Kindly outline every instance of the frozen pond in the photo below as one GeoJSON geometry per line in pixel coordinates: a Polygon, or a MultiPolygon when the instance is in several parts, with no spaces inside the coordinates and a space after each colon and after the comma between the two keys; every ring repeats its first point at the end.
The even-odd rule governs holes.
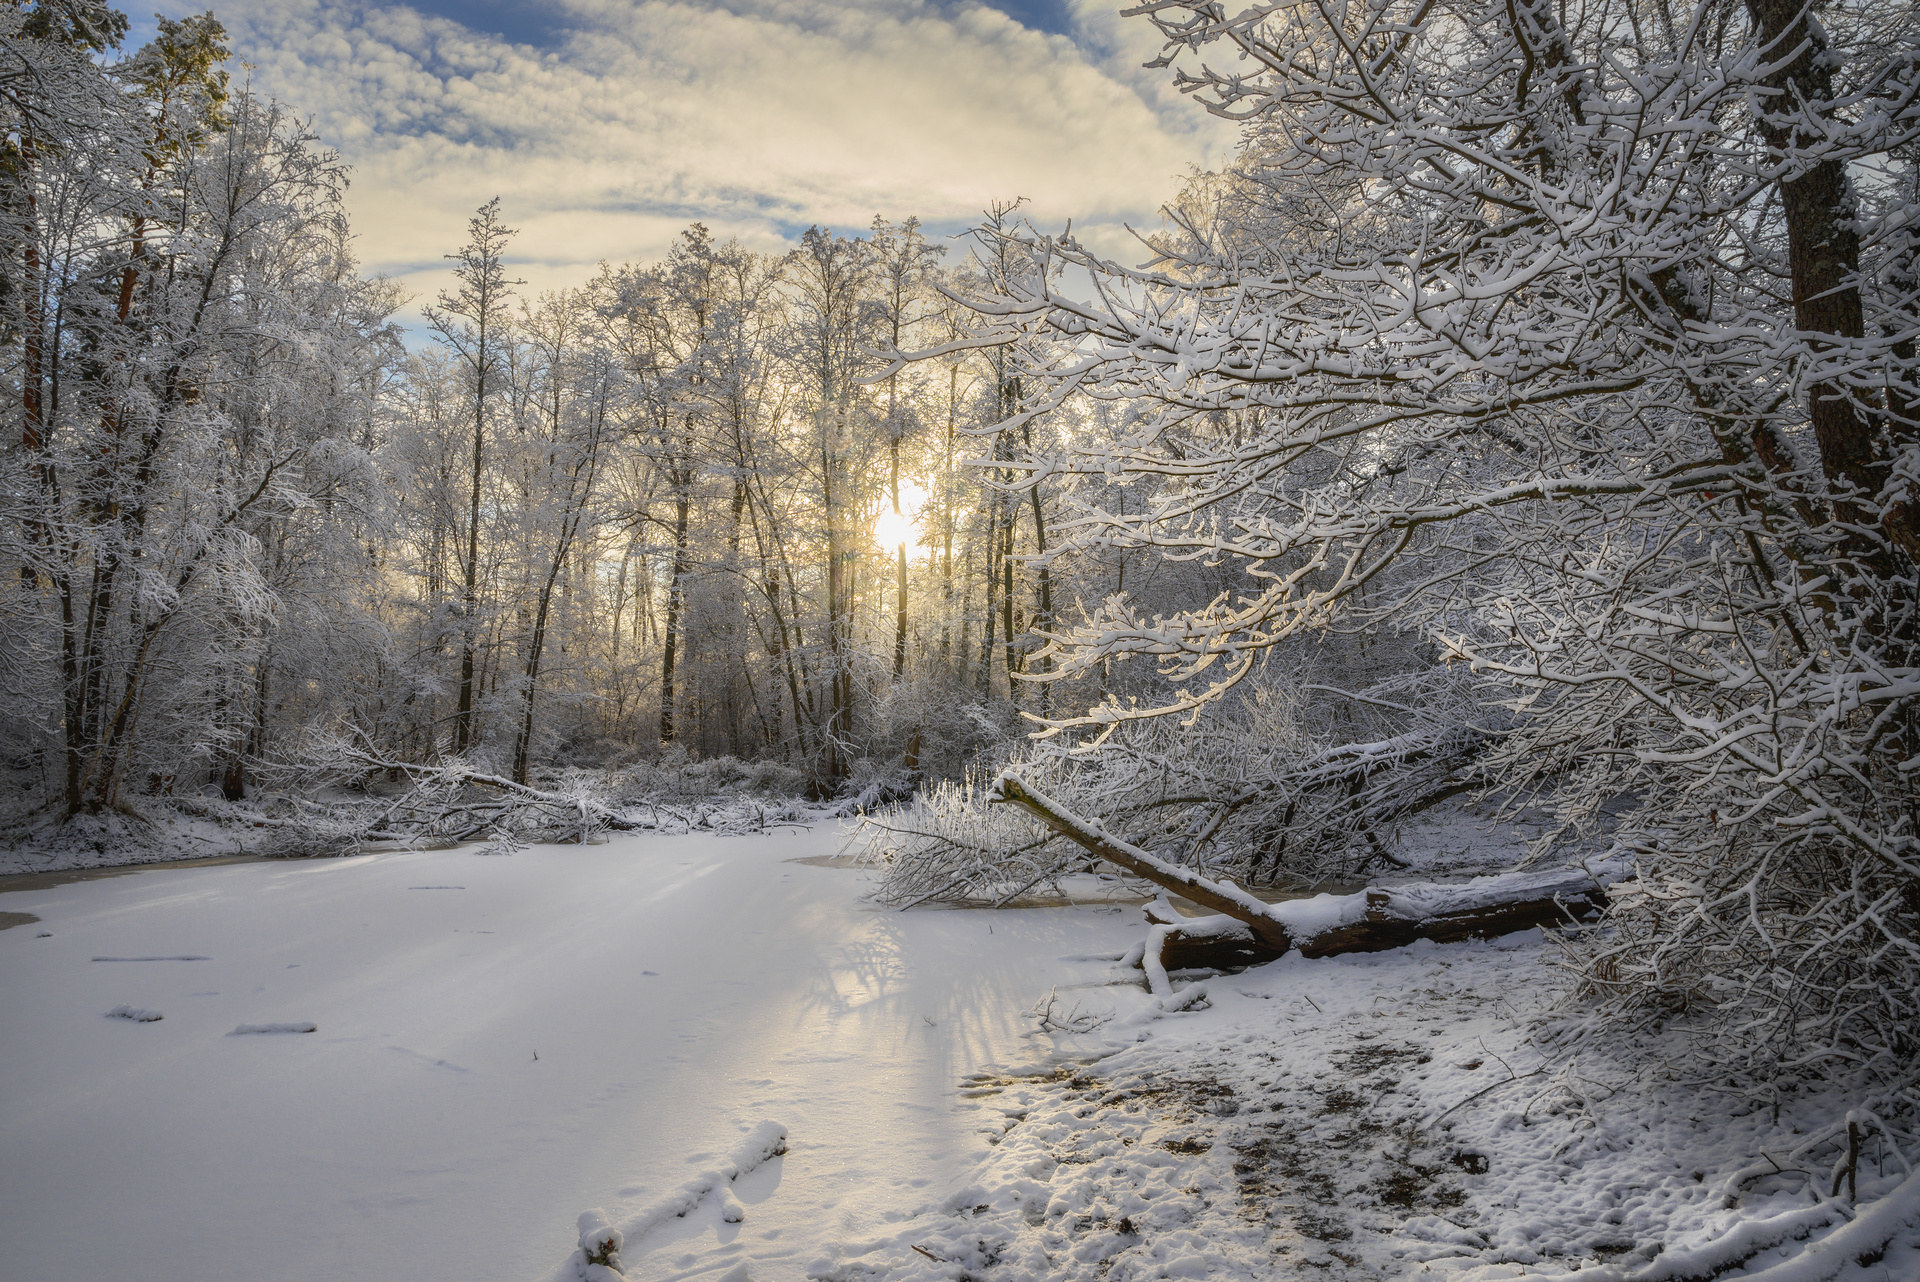
{"type": "Polygon", "coordinates": [[[577,1214],[601,1206],[616,1220],[694,1177],[764,1119],[787,1126],[792,1150],[740,1181],[744,1224],[702,1212],[627,1247],[630,1276],[722,1276],[748,1261],[753,1279],[799,1278],[831,1242],[880,1220],[982,1150],[976,1117],[954,1090],[961,1075],[987,1065],[1037,1060],[1024,1011],[1051,986],[1096,981],[1108,968],[1085,955],[1118,952],[1138,934],[1137,914],[1097,908],[893,913],[863,901],[867,873],[794,860],[834,854],[844,834],[831,825],[762,837],[650,836],[488,857],[469,850],[163,870],[0,894],[0,910],[41,918],[0,934],[0,1275],[20,1279],[86,1275],[189,1282],[544,1277],[573,1249],[577,1214]]]}

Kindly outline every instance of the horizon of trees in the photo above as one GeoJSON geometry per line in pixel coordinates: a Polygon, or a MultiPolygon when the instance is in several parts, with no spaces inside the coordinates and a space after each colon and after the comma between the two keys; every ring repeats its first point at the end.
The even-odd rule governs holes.
{"type": "MultiPolygon", "coordinates": [[[[212,788],[237,801],[257,772],[315,757],[340,740],[383,760],[460,760],[523,782],[542,764],[598,764],[674,751],[785,762],[828,796],[858,773],[953,773],[1059,698],[1025,682],[1063,595],[1145,585],[1154,567],[1101,557],[1068,582],[1044,558],[1062,504],[1057,486],[1023,486],[1011,465],[980,468],[1079,429],[1074,405],[992,432],[1021,405],[1024,351],[998,346],[892,368],[890,352],[955,343],[971,322],[956,294],[1004,288],[1015,250],[995,233],[952,247],[930,242],[912,216],[849,235],[813,227],[783,254],[758,254],[691,224],[661,262],[611,265],[574,287],[532,295],[512,276],[510,211],[488,201],[449,253],[456,283],[425,308],[427,341],[403,343],[395,287],[358,273],[342,202],[345,168],[281,106],[231,84],[223,29],[212,15],[161,21],[155,41],[119,55],[124,18],[85,0],[0,8],[12,129],[5,152],[6,340],[12,391],[6,555],[17,586],[3,601],[12,768],[22,788],[66,816],[212,788]]],[[[1017,201],[987,210],[988,229],[1012,227],[1017,201]]]]}

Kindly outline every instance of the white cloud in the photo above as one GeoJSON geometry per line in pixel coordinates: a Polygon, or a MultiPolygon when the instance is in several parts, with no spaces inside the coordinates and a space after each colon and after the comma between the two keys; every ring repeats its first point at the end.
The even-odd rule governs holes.
{"type": "Polygon", "coordinates": [[[496,193],[521,235],[514,246],[518,273],[539,289],[582,281],[600,259],[641,260],[661,255],[678,229],[697,218],[758,248],[780,248],[794,228],[817,222],[853,230],[878,213],[958,229],[992,199],[1027,196],[1035,221],[1056,225],[1069,218],[1112,250],[1121,250],[1120,222],[1149,223],[1188,165],[1218,163],[1234,140],[1231,130],[1170,90],[1164,72],[1139,68],[1156,47],[1150,26],[1115,19],[1112,5],[1076,0],[1076,38],[1033,31],[987,6],[912,0],[739,0],[726,4],[633,0],[547,0],[548,37],[538,45],[511,42],[408,7],[351,0],[254,0],[224,17],[259,86],[306,113],[355,170],[351,205],[363,260],[427,298],[445,281],[441,256],[458,244],[471,210],[496,193]]]}

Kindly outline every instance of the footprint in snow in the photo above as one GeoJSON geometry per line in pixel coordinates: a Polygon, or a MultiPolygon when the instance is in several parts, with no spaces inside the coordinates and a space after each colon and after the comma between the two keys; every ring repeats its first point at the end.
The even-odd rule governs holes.
{"type": "Polygon", "coordinates": [[[184,962],[212,960],[209,956],[183,954],[177,955],[132,956],[93,956],[90,961],[100,963],[120,963],[174,961],[184,962]]]}
{"type": "Polygon", "coordinates": [[[105,1013],[106,1017],[123,1019],[142,1023],[159,1021],[163,1018],[162,1013],[156,1010],[135,1007],[122,1004],[105,1013]]]}
{"type": "Polygon", "coordinates": [[[317,1031],[317,1026],[314,1022],[296,1021],[239,1025],[228,1035],[283,1034],[305,1034],[317,1031]]]}

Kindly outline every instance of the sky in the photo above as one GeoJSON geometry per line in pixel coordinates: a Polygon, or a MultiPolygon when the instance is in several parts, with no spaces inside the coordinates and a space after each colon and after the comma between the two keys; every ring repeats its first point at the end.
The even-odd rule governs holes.
{"type": "MultiPolygon", "coordinates": [[[[498,194],[507,223],[519,229],[511,259],[529,294],[585,281],[600,261],[650,261],[692,220],[759,250],[779,250],[813,223],[858,232],[878,213],[898,221],[913,214],[938,235],[963,231],[989,202],[1023,196],[1036,223],[1051,231],[1067,223],[1106,254],[1138,261],[1125,226],[1152,228],[1189,167],[1221,164],[1235,132],[1171,88],[1169,72],[1141,67],[1159,48],[1150,24],[1118,18],[1118,0],[505,0],[210,0],[255,86],[297,109],[352,168],[350,207],[364,269],[395,277],[414,297],[410,312],[447,283],[443,255],[457,247],[473,209],[498,194]]],[[[151,32],[151,20],[134,23],[130,47],[151,32]]]]}

